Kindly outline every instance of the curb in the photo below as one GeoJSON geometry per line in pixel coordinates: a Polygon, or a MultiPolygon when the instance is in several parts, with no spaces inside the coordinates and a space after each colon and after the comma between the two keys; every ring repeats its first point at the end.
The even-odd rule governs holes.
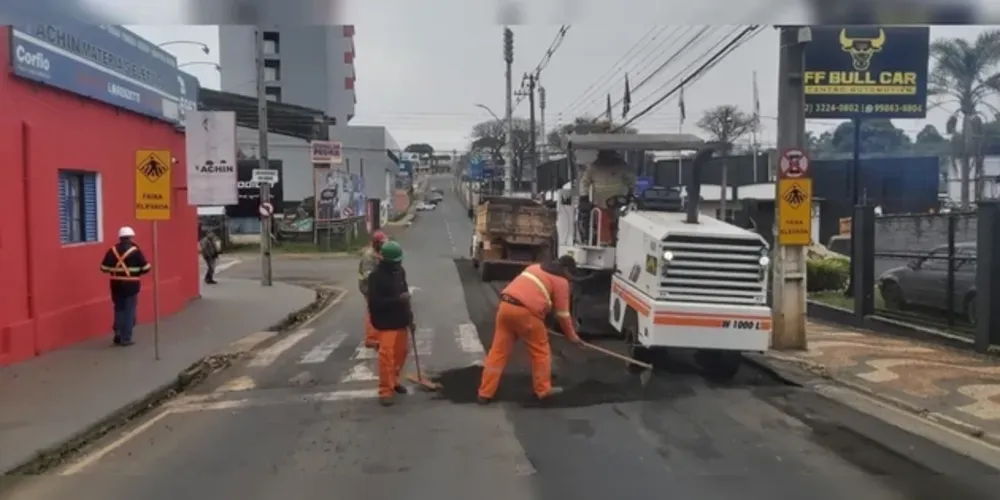
{"type": "Polygon", "coordinates": [[[959,433],[979,440],[993,446],[1000,447],[1000,434],[991,433],[980,427],[957,419],[939,412],[929,410],[918,405],[877,391],[862,384],[834,377],[827,372],[824,366],[807,360],[797,359],[784,359],[769,353],[763,354],[745,354],[744,359],[750,364],[785,382],[796,386],[808,388],[816,384],[818,378],[861,394],[880,402],[915,415],[959,433]]]}
{"type": "Polygon", "coordinates": [[[308,314],[326,312],[328,304],[338,301],[346,295],[346,290],[335,288],[316,289],[314,300],[307,305],[291,313],[264,331],[251,334],[230,344],[226,347],[197,361],[179,373],[177,377],[94,423],[87,426],[62,443],[37,451],[34,456],[0,475],[0,478],[39,474],[62,463],[66,457],[73,454],[85,446],[138,418],[147,414],[178,394],[195,385],[211,374],[228,368],[236,359],[253,351],[282,331],[295,328],[310,319],[308,314]]]}

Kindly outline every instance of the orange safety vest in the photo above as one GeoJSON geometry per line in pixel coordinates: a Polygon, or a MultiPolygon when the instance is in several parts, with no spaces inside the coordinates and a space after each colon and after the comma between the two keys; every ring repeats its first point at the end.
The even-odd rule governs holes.
{"type": "Polygon", "coordinates": [[[127,266],[125,259],[130,255],[139,249],[135,246],[130,247],[124,254],[120,254],[114,245],[111,250],[117,262],[114,268],[109,269],[110,279],[118,281],[138,281],[141,279],[137,276],[133,276],[133,272],[137,274],[142,271],[140,267],[131,267],[127,266]]]}

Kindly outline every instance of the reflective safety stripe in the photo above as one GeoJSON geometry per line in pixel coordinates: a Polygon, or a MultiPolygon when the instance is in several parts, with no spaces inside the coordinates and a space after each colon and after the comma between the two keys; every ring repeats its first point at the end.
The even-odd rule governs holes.
{"type": "Polygon", "coordinates": [[[110,279],[121,281],[138,281],[140,277],[132,276],[133,273],[138,273],[149,269],[151,266],[147,264],[141,267],[128,267],[124,260],[133,253],[139,249],[135,246],[128,249],[124,254],[120,254],[115,246],[111,250],[117,262],[115,268],[105,268],[110,273],[124,273],[124,275],[118,274],[112,274],[110,279]]]}
{"type": "Polygon", "coordinates": [[[567,311],[556,311],[555,314],[555,316],[560,317],[569,317],[571,316],[569,312],[567,311]]]}
{"type": "Polygon", "coordinates": [[[539,277],[527,271],[525,271],[520,274],[526,277],[535,284],[542,293],[546,300],[547,306],[552,307],[551,293],[539,277]]]}

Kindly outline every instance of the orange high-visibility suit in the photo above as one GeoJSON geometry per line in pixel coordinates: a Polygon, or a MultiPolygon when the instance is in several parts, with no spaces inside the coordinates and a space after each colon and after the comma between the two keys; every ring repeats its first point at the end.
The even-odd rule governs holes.
{"type": "MultiPolygon", "coordinates": [[[[358,277],[359,289],[362,295],[367,302],[368,277],[378,264],[378,251],[372,246],[366,247],[359,262],[359,273],[358,277]]],[[[365,337],[364,346],[371,348],[375,348],[378,346],[379,338],[378,330],[372,325],[371,317],[366,304],[365,315],[365,337]]]]}
{"type": "Polygon", "coordinates": [[[540,398],[546,398],[552,390],[551,377],[551,351],[545,318],[549,312],[553,311],[564,334],[571,339],[578,338],[570,316],[569,303],[570,287],[561,267],[556,264],[534,265],[530,266],[511,282],[501,293],[501,299],[496,318],[493,341],[486,359],[478,395],[483,400],[491,400],[498,389],[502,373],[517,339],[524,340],[530,353],[533,387],[534,393],[540,398]]]}

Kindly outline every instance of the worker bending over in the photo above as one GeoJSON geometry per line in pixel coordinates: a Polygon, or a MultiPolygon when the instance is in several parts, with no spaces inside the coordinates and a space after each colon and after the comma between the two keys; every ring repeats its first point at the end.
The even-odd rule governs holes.
{"type": "MultiPolygon", "coordinates": [[[[372,234],[370,244],[364,250],[359,263],[359,275],[358,279],[359,289],[363,297],[367,297],[369,275],[375,268],[378,265],[381,247],[387,240],[387,236],[381,231],[376,231],[372,234]]],[[[366,306],[365,319],[365,340],[364,345],[369,348],[378,348],[378,333],[371,321],[370,314],[366,306]]]]}
{"type": "Polygon", "coordinates": [[[395,394],[406,394],[406,390],[399,382],[400,373],[406,361],[409,331],[414,328],[413,316],[410,302],[409,288],[402,264],[403,254],[401,246],[392,240],[383,244],[380,250],[381,258],[378,264],[368,277],[368,293],[367,297],[368,309],[372,324],[378,333],[378,361],[379,383],[378,393],[381,405],[386,406],[393,404],[395,394]]]}
{"type": "Polygon", "coordinates": [[[110,293],[113,305],[113,344],[121,346],[133,345],[132,335],[137,318],[137,304],[141,286],[140,277],[151,270],[151,266],[139,248],[133,241],[135,233],[131,227],[123,226],[118,233],[119,241],[105,252],[100,269],[110,277],[110,293]]]}
{"type": "Polygon", "coordinates": [[[563,389],[551,387],[551,351],[545,319],[549,312],[553,312],[563,333],[573,344],[582,342],[575,329],[570,315],[569,304],[570,287],[568,279],[570,273],[577,265],[571,256],[562,256],[558,261],[530,266],[517,277],[502,291],[495,324],[493,341],[485,361],[478,399],[480,405],[491,402],[499,386],[501,375],[518,338],[524,341],[530,353],[533,388],[534,393],[540,400],[559,393],[563,389]]]}

